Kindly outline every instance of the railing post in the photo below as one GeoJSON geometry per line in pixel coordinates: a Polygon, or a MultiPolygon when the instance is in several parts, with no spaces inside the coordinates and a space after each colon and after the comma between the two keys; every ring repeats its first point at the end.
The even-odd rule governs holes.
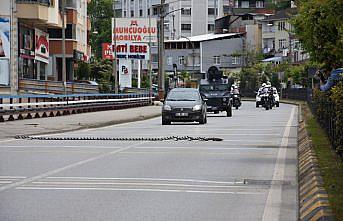
{"type": "MultiPolygon", "coordinates": [[[[0,116],[0,122],[4,122],[5,121],[2,114],[0,116]]],[[[0,98],[0,105],[4,104],[3,103],[3,98],[0,98]]],[[[1,110],[4,108],[1,106],[0,109],[1,110]]]]}
{"type": "MultiPolygon", "coordinates": [[[[24,119],[21,113],[22,112],[19,112],[18,117],[17,119],[20,120],[24,119]]],[[[22,103],[22,99],[20,96],[19,101],[19,103],[22,103]]],[[[22,107],[23,106],[19,106],[19,111],[21,111],[22,107]]]]}
{"type": "MultiPolygon", "coordinates": [[[[9,116],[8,120],[11,121],[15,120],[14,119],[12,112],[9,116]]],[[[10,100],[10,104],[12,104],[13,104],[13,99],[11,96],[10,100]]],[[[13,106],[11,105],[10,108],[10,110],[13,110],[13,106]]]]}

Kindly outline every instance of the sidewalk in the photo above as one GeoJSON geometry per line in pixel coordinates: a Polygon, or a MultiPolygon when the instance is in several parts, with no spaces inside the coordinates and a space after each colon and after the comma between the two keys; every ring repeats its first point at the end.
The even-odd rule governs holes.
{"type": "Polygon", "coordinates": [[[154,105],[156,106],[146,106],[142,107],[118,110],[104,111],[86,113],[63,116],[57,117],[39,118],[27,120],[5,121],[7,122],[0,123],[0,139],[5,139],[12,138],[17,135],[34,135],[43,134],[64,132],[82,129],[99,127],[122,123],[135,121],[147,119],[159,116],[161,115],[161,106],[154,105]]]}

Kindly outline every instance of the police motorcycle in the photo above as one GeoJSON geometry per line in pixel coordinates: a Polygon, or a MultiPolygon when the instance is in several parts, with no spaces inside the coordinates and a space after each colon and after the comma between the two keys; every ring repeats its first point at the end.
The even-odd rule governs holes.
{"type": "Polygon", "coordinates": [[[261,103],[262,107],[263,107],[267,110],[272,109],[275,104],[275,99],[273,93],[273,89],[269,86],[271,85],[266,85],[261,91],[260,98],[261,96],[261,103]]]}
{"type": "Polygon", "coordinates": [[[238,87],[235,85],[233,85],[231,89],[231,95],[232,99],[231,103],[232,101],[232,106],[236,108],[234,109],[238,109],[242,104],[241,101],[241,97],[238,87]]]}

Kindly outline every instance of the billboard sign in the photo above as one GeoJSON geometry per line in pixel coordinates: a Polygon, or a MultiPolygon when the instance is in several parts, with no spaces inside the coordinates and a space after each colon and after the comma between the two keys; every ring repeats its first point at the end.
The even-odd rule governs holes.
{"type": "Polygon", "coordinates": [[[119,82],[120,88],[124,88],[127,87],[131,88],[132,86],[132,69],[131,60],[120,59],[119,62],[119,82]]]}
{"type": "Polygon", "coordinates": [[[130,43],[123,43],[117,44],[116,51],[116,55],[117,59],[121,59],[140,60],[148,60],[150,59],[149,52],[149,45],[146,43],[132,43],[128,42],[130,43]]]}
{"type": "Polygon", "coordinates": [[[0,58],[10,58],[10,22],[9,18],[4,17],[0,17],[0,58]]]}
{"type": "Polygon", "coordinates": [[[102,59],[105,59],[103,60],[107,59],[112,60],[113,58],[112,48],[112,44],[110,43],[102,43],[102,59]]]}
{"type": "Polygon", "coordinates": [[[0,17],[0,85],[4,85],[7,86],[9,85],[10,67],[10,19],[7,17],[0,17]]]}
{"type": "Polygon", "coordinates": [[[49,63],[49,37],[48,33],[46,33],[38,29],[35,29],[35,60],[37,60],[45,63],[49,63]]]}
{"type": "MultiPolygon", "coordinates": [[[[117,59],[141,60],[148,60],[150,59],[149,52],[149,45],[146,43],[133,43],[129,42],[123,43],[123,42],[116,45],[116,55],[117,59]]],[[[110,43],[102,43],[102,58],[111,60],[113,59],[113,55],[112,51],[113,47],[110,43]]]]}
{"type": "Polygon", "coordinates": [[[112,44],[115,40],[118,43],[123,42],[146,43],[150,41],[153,42],[157,42],[157,22],[156,18],[116,18],[116,27],[114,31],[114,19],[112,19],[112,44]]]}

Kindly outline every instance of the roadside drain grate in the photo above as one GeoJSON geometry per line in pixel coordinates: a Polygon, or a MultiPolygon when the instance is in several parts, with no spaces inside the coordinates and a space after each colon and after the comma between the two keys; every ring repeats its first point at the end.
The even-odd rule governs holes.
{"type": "Polygon", "coordinates": [[[125,137],[73,137],[59,137],[37,136],[25,136],[17,135],[19,136],[15,136],[15,139],[37,140],[68,140],[72,141],[85,140],[89,140],[116,141],[220,141],[224,140],[222,138],[212,137],[200,137],[180,136],[158,137],[125,137]]]}

